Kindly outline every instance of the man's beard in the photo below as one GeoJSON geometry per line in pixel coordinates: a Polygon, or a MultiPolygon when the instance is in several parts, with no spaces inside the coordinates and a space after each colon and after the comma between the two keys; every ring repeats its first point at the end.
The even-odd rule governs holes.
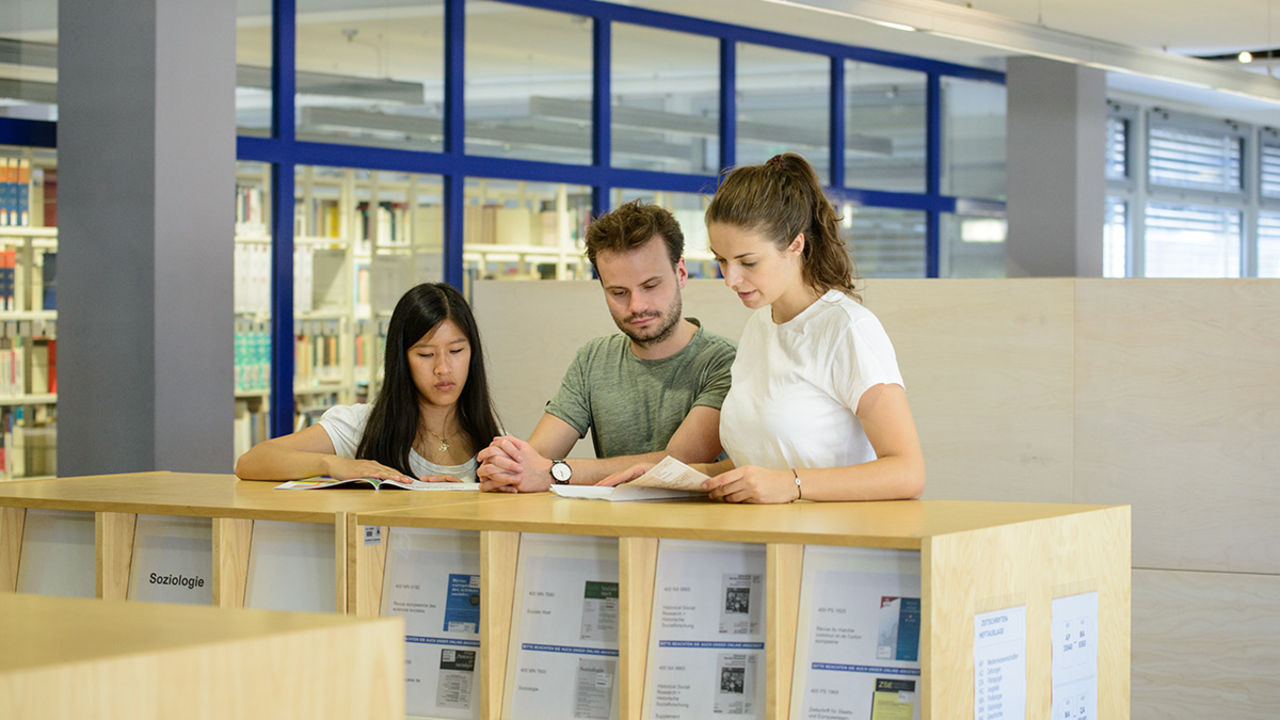
{"type": "Polygon", "coordinates": [[[620,330],[630,338],[633,342],[642,347],[649,347],[663,342],[673,334],[682,317],[682,300],[678,293],[674,301],[665,312],[628,317],[625,322],[618,324],[620,330]],[[649,316],[660,317],[661,325],[642,336],[631,329],[628,323],[639,317],[646,317],[649,316]]]}

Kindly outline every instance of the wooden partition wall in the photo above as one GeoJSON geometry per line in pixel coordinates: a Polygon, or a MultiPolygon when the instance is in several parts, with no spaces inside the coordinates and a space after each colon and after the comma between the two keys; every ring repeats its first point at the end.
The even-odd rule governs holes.
{"type": "MultiPolygon", "coordinates": [[[[1000,500],[1132,505],[1133,511],[1133,704],[1135,716],[1269,718],[1280,705],[1280,664],[1271,642],[1280,630],[1280,525],[1274,521],[1280,428],[1280,324],[1273,319],[1280,304],[1280,280],[1113,280],[1064,278],[1000,280],[865,280],[862,299],[880,318],[894,343],[926,456],[928,499],[1000,500]]],[[[531,288],[496,281],[474,285],[474,303],[486,344],[498,406],[508,429],[517,434],[529,432],[582,340],[614,331],[598,283],[550,283],[531,288]],[[538,354],[525,353],[530,327],[538,328],[538,354]]],[[[684,290],[685,312],[719,334],[737,339],[748,313],[719,280],[695,280],[684,290]]]]}

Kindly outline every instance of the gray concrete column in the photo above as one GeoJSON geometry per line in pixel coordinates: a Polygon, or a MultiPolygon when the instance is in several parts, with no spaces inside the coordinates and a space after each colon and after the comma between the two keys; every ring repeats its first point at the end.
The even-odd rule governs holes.
{"type": "Polygon", "coordinates": [[[1007,170],[1008,174],[1006,263],[1009,276],[1057,276],[1102,277],[1105,194],[1106,84],[1104,71],[1032,57],[1016,57],[1008,60],[1006,71],[1007,102],[1007,170]]]}
{"type": "Polygon", "coordinates": [[[59,106],[59,254],[58,261],[59,361],[58,460],[60,475],[157,470],[228,472],[233,463],[233,204],[235,149],[235,3],[180,0],[60,0],[58,16],[59,106]]]}

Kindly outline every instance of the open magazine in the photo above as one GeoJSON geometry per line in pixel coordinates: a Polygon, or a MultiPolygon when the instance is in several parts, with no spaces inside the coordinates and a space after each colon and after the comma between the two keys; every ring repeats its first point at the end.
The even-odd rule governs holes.
{"type": "Polygon", "coordinates": [[[614,501],[688,499],[707,496],[707,492],[701,485],[709,476],[694,469],[668,455],[647,472],[634,480],[612,487],[589,485],[552,485],[551,490],[554,494],[565,497],[614,501]]]}
{"type": "Polygon", "coordinates": [[[325,476],[288,481],[274,487],[278,490],[310,490],[336,488],[354,488],[393,489],[417,491],[476,491],[479,487],[478,483],[452,482],[445,481],[437,482],[427,482],[415,479],[412,484],[403,484],[395,481],[373,478],[336,479],[325,476]]]}

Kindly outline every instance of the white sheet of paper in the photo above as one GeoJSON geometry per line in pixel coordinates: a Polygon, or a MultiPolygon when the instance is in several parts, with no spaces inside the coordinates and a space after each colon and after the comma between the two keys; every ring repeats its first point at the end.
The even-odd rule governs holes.
{"type": "Polygon", "coordinates": [[[610,719],[617,717],[618,597],[618,547],[616,538],[523,533],[521,538],[512,626],[513,640],[508,665],[505,705],[512,720],[553,718],[610,719]]]}
{"type": "Polygon", "coordinates": [[[136,519],[128,598],[140,601],[211,605],[213,601],[212,563],[212,520],[207,518],[139,514],[136,519]]]}
{"type": "Polygon", "coordinates": [[[974,615],[974,720],[1021,720],[1025,717],[1026,697],[1026,606],[1018,606],[974,615]]]}
{"type": "Polygon", "coordinates": [[[1095,720],[1097,716],[1097,658],[1098,596],[1097,591],[1057,598],[1052,600],[1052,720],[1095,720]]]}
{"type": "Polygon", "coordinates": [[[920,605],[920,556],[918,552],[870,548],[809,546],[805,548],[793,685],[791,718],[811,720],[846,720],[851,717],[875,720],[920,720],[921,672],[919,659],[920,605]]]}
{"type": "Polygon", "coordinates": [[[381,615],[399,615],[405,619],[406,649],[406,713],[411,716],[458,719],[479,718],[479,703],[473,692],[478,680],[480,595],[479,533],[472,531],[392,527],[388,533],[388,547],[383,589],[381,615]]]}
{"type": "Polygon", "coordinates": [[[334,560],[335,529],[332,523],[317,523],[255,520],[252,532],[247,584],[245,594],[245,608],[335,613],[336,570],[334,560]]]}
{"type": "Polygon", "coordinates": [[[762,545],[662,539],[659,545],[646,686],[646,716],[654,720],[671,720],[694,717],[762,718],[765,706],[764,594],[765,550],[762,545]]]}
{"type": "Polygon", "coordinates": [[[694,469],[671,456],[666,456],[648,471],[629,483],[637,486],[696,491],[703,492],[702,483],[710,477],[694,469]]]}

